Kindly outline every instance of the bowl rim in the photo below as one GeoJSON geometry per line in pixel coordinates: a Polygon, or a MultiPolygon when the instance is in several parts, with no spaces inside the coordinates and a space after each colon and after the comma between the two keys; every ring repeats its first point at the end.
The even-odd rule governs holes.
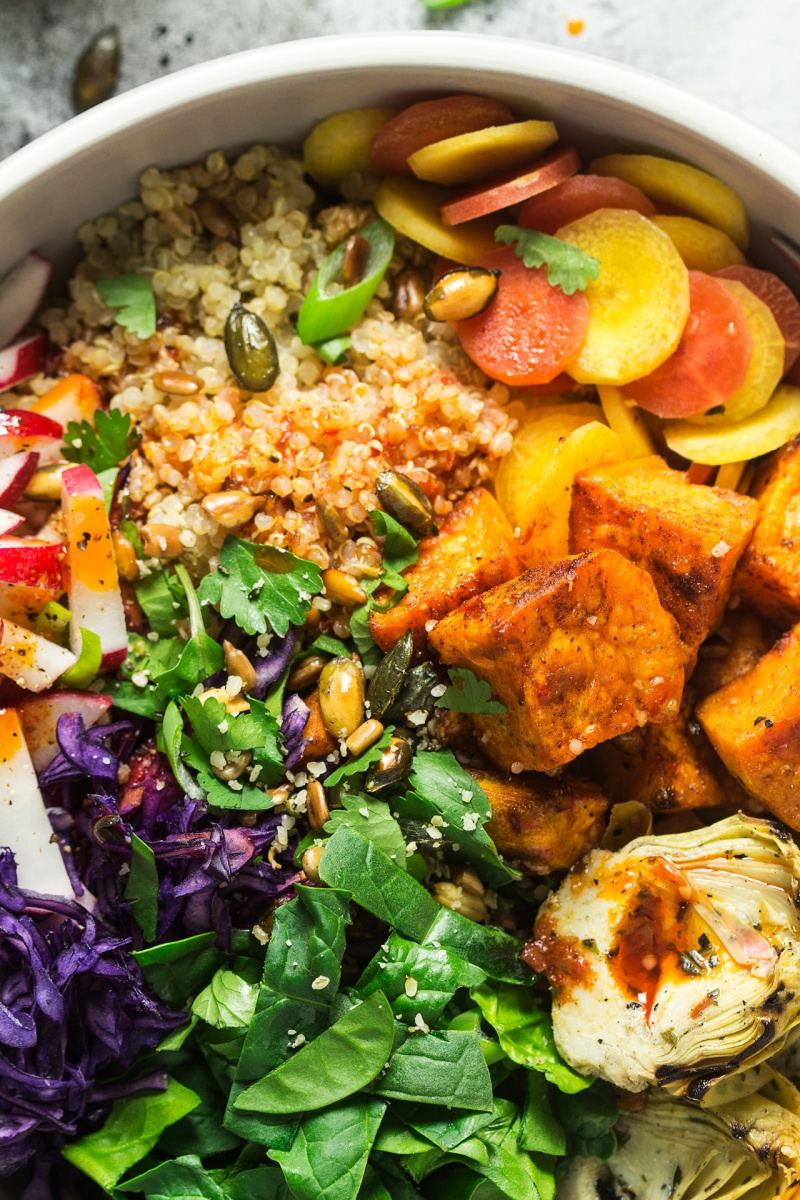
{"type": "Polygon", "coordinates": [[[68,160],[169,111],[266,81],[307,75],[399,67],[458,67],[571,86],[584,93],[613,97],[616,103],[670,121],[744,160],[796,193],[800,193],[800,152],[752,122],[647,71],[584,52],[526,40],[459,32],[419,31],[329,35],[252,48],[190,66],[131,89],[51,129],[0,162],[0,201],[68,160]]]}

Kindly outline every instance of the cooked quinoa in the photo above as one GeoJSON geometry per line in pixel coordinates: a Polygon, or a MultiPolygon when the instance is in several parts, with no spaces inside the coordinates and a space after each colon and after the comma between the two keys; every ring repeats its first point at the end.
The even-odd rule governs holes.
{"type": "MultiPolygon", "coordinates": [[[[429,280],[433,257],[400,237],[388,274],[353,333],[346,366],[329,366],[295,334],[294,321],[312,277],[333,246],[375,214],[365,180],[351,179],[353,200],[326,209],[304,177],[301,160],[278,148],[256,145],[233,161],[214,151],[201,164],[169,171],[150,168],[141,175],[139,198],[82,226],[78,235],[84,254],[69,284],[70,302],[46,310],[39,319],[61,351],[58,369],[85,373],[102,383],[115,407],[132,414],[145,438],[132,463],[128,486],[134,513],[151,524],[175,527],[190,556],[209,560],[232,527],[243,536],[285,547],[323,567],[340,566],[356,577],[375,573],[381,555],[369,535],[368,512],[377,505],[373,487],[378,473],[390,466],[408,473],[429,494],[437,515],[444,516],[466,489],[488,479],[510,446],[516,423],[508,387],[487,380],[463,354],[452,331],[421,316],[411,321],[398,319],[389,307],[393,277],[410,265],[429,280]],[[280,376],[270,392],[254,395],[235,385],[222,341],[226,319],[237,300],[262,317],[273,331],[280,357],[280,376]],[[159,314],[157,333],[143,342],[119,326],[94,284],[130,270],[151,277],[159,314]],[[315,503],[334,507],[349,535],[338,545],[326,535],[315,503]],[[159,373],[172,370],[196,377],[196,394],[169,394],[159,373]]],[[[39,395],[53,384],[44,374],[25,385],[39,395]]],[[[8,403],[25,405],[20,394],[8,403]]]]}

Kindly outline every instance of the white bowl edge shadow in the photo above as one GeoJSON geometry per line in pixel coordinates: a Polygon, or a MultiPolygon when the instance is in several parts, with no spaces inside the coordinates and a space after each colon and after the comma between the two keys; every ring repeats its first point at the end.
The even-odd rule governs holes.
{"type": "Polygon", "coordinates": [[[800,154],[750,123],[643,71],[578,52],[504,38],[434,32],[395,34],[336,35],[252,49],[182,70],[123,94],[54,129],[0,163],[0,277],[27,250],[37,248],[64,267],[76,253],[75,233],[79,225],[136,195],[139,172],[152,164],[166,168],[202,159],[209,150],[239,148],[257,141],[297,146],[316,121],[338,110],[370,104],[406,103],[421,96],[475,90],[505,100],[521,114],[555,119],[563,141],[573,141],[588,158],[617,149],[651,150],[693,163],[720,176],[743,197],[753,225],[752,257],[761,265],[777,270],[796,288],[800,280],[768,243],[775,230],[800,242],[800,154]]]}

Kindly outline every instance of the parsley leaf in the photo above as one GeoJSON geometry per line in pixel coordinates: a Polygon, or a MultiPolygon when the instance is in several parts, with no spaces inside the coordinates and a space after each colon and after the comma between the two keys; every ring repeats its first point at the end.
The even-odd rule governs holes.
{"type": "Polygon", "coordinates": [[[190,626],[190,639],[180,643],[183,648],[177,661],[164,670],[151,672],[151,676],[156,684],[156,700],[160,702],[169,697],[184,695],[191,692],[199,683],[223,667],[224,657],[222,648],[207,635],[198,598],[185,567],[179,563],[175,565],[175,572],[184,589],[189,612],[190,626]]]}
{"type": "Polygon", "coordinates": [[[197,697],[183,697],[181,703],[191,723],[195,738],[183,736],[181,744],[182,753],[198,773],[198,781],[212,806],[225,809],[262,810],[272,808],[275,802],[262,787],[276,784],[283,774],[282,759],[278,743],[278,723],[261,702],[249,697],[250,711],[236,715],[227,713],[224,703],[212,696],[202,700],[197,697]],[[229,781],[219,780],[211,770],[211,756],[215,754],[236,754],[243,751],[252,751],[251,763],[240,778],[229,781]]]}
{"type": "Polygon", "coordinates": [[[152,285],[149,279],[135,272],[129,272],[114,279],[104,280],[97,283],[97,290],[109,308],[121,310],[116,315],[116,323],[143,340],[152,337],[156,331],[156,306],[152,285]]]}
{"type": "Polygon", "coordinates": [[[435,707],[442,708],[462,713],[495,715],[505,713],[508,709],[501,703],[493,698],[489,683],[476,677],[469,668],[449,668],[448,672],[451,684],[436,702],[435,707]]]}
{"type": "Polygon", "coordinates": [[[555,237],[536,231],[510,225],[501,225],[495,231],[495,240],[508,245],[515,243],[515,252],[529,269],[547,267],[547,278],[550,285],[560,287],[566,295],[573,295],[577,290],[585,291],[588,280],[596,280],[600,272],[600,262],[580,249],[555,237]]]}
{"type": "Polygon", "coordinates": [[[388,514],[378,510],[369,513],[376,535],[385,537],[382,559],[383,574],[380,583],[395,591],[394,603],[404,595],[409,585],[400,572],[418,561],[418,550],[417,543],[413,535],[388,514]]]}
{"type": "Polygon", "coordinates": [[[132,426],[132,417],[117,410],[106,411],[98,409],[94,417],[94,428],[86,419],[79,422],[71,421],[67,424],[64,436],[65,446],[63,454],[68,461],[88,465],[97,475],[116,467],[127,458],[140,443],[142,439],[140,432],[132,426]]]}
{"type": "Polygon", "coordinates": [[[148,621],[151,630],[161,637],[175,636],[175,621],[185,618],[188,614],[184,592],[176,578],[163,569],[142,577],[133,585],[136,598],[148,621]]]}
{"type": "Polygon", "coordinates": [[[269,545],[260,545],[229,535],[221,547],[218,569],[204,578],[198,592],[200,603],[216,605],[224,619],[233,618],[239,627],[251,635],[261,634],[270,629],[283,638],[290,626],[303,624],[312,596],[322,591],[321,569],[315,564],[297,557],[285,550],[269,545]]]}

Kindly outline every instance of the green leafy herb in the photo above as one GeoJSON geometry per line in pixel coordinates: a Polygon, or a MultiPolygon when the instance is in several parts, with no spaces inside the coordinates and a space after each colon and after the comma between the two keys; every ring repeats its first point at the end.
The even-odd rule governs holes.
{"type": "Polygon", "coordinates": [[[350,649],[346,646],[344,642],[337,638],[327,634],[323,634],[318,636],[311,644],[308,648],[308,652],[317,652],[331,655],[349,657],[350,649]]]}
{"type": "Polygon", "coordinates": [[[374,797],[355,794],[343,793],[341,797],[342,808],[333,810],[324,828],[326,833],[332,834],[342,825],[347,825],[360,831],[379,846],[392,859],[403,865],[406,859],[406,843],[399,825],[393,816],[387,803],[374,797]]]}
{"type": "Polygon", "coordinates": [[[117,481],[119,476],[119,471],[115,466],[96,473],[102,489],[106,511],[110,513],[115,494],[117,481]]]}
{"type": "Polygon", "coordinates": [[[148,941],[154,941],[156,936],[158,912],[158,875],[154,853],[148,844],[133,833],[131,837],[132,860],[124,894],[126,901],[130,904],[132,916],[148,941]]]}
{"type": "Polygon", "coordinates": [[[227,713],[226,706],[212,695],[203,700],[198,697],[181,697],[181,703],[192,725],[196,740],[183,736],[181,746],[187,760],[198,772],[198,780],[212,806],[223,809],[260,810],[272,808],[275,802],[262,787],[274,785],[282,775],[282,759],[278,744],[278,723],[262,702],[249,698],[250,712],[235,715],[227,713]],[[220,780],[212,771],[212,755],[235,756],[247,751],[251,752],[250,764],[241,778],[228,781],[220,780]]]}
{"type": "Polygon", "coordinates": [[[487,1022],[496,1030],[501,1046],[511,1060],[534,1071],[539,1071],[562,1092],[572,1094],[585,1090],[592,1081],[580,1075],[565,1063],[556,1049],[550,1016],[532,990],[507,983],[496,983],[487,981],[471,993],[487,1022]]]}
{"type": "Polygon", "coordinates": [[[94,427],[86,420],[68,423],[64,435],[65,447],[62,454],[68,461],[87,465],[98,475],[118,466],[132,453],[141,442],[141,434],[132,424],[132,416],[115,409],[107,411],[98,408],[94,415],[94,427]]]}
{"type": "Polygon", "coordinates": [[[501,714],[507,711],[506,706],[492,698],[491,686],[484,680],[479,680],[469,668],[448,668],[451,684],[436,702],[436,707],[469,714],[501,714]]]}
{"type": "Polygon", "coordinates": [[[200,603],[216,605],[224,619],[233,618],[240,627],[251,635],[260,634],[270,629],[280,636],[285,636],[291,624],[302,624],[313,596],[323,590],[320,568],[315,564],[299,558],[284,550],[267,545],[260,545],[230,536],[225,541],[220,552],[218,569],[204,578],[199,589],[200,603]]]}
{"type": "Polygon", "coordinates": [[[120,310],[116,317],[117,323],[143,340],[150,338],[155,334],[157,316],[155,298],[150,280],[134,272],[128,272],[114,279],[104,280],[97,283],[97,290],[108,307],[120,310]]]}
{"type": "Polygon", "coordinates": [[[235,1103],[236,1108],[267,1113],[300,1113],[326,1107],[350,1096],[370,1083],[384,1067],[392,1051],[394,1031],[394,1015],[387,999],[378,991],[343,1015],[338,1021],[264,1078],[244,1091],[235,1103]]]}
{"type": "MultiPolygon", "coordinates": [[[[566,1154],[567,1146],[566,1133],[554,1110],[554,1098],[557,1094],[539,1071],[526,1071],[525,1076],[525,1100],[522,1112],[519,1142],[522,1148],[532,1152],[537,1152],[560,1156],[566,1154]]],[[[569,1103],[574,1103],[571,1096],[569,1103]]],[[[589,1095],[589,1089],[584,1095],[589,1095]]]]}
{"type": "Polygon", "coordinates": [[[151,988],[172,1008],[181,1009],[188,998],[206,985],[223,961],[224,955],[215,947],[216,933],[212,931],[172,942],[164,942],[140,951],[134,951],[133,956],[151,988]]]}
{"type": "Polygon", "coordinates": [[[203,788],[195,781],[189,772],[181,755],[183,735],[183,721],[180,710],[174,701],[170,701],[164,713],[161,732],[165,752],[176,779],[187,795],[194,799],[201,800],[206,798],[203,788]]]}
{"type": "Polygon", "coordinates": [[[330,787],[335,786],[343,780],[366,772],[371,765],[378,761],[384,751],[388,746],[394,731],[394,726],[387,726],[380,739],[360,755],[346,758],[326,779],[326,786],[330,787]]]}
{"type": "Polygon", "coordinates": [[[554,1096],[556,1112],[568,1135],[570,1153],[585,1157],[610,1158],[617,1148],[617,1140],[614,1129],[619,1113],[615,1090],[609,1083],[596,1079],[589,1088],[577,1096],[567,1098],[559,1093],[554,1096]]]}
{"type": "Polygon", "coordinates": [[[269,1150],[269,1156],[280,1164],[292,1194],[298,1200],[352,1200],[357,1196],[366,1168],[368,1158],[386,1109],[386,1103],[376,1097],[356,1096],[303,1118],[289,1150],[269,1150]]]}
{"type": "Polygon", "coordinates": [[[360,585],[367,594],[367,601],[353,610],[350,619],[350,629],[352,639],[364,665],[375,666],[381,661],[382,653],[372,637],[369,625],[369,613],[377,607],[372,595],[382,582],[378,579],[360,581],[360,585]]]}
{"type": "Polygon", "coordinates": [[[134,586],[136,597],[146,617],[151,630],[161,637],[171,637],[175,635],[175,623],[188,615],[186,595],[177,577],[164,570],[157,570],[139,579],[134,586]]]}
{"type": "Polygon", "coordinates": [[[100,637],[93,631],[84,627],[80,627],[81,641],[81,652],[78,659],[61,677],[60,683],[68,687],[83,690],[89,687],[100,671],[102,660],[102,647],[100,637]]]}
{"type": "MultiPolygon", "coordinates": [[[[511,1200],[529,1200],[533,1196],[537,1196],[542,1200],[553,1200],[555,1189],[555,1180],[547,1158],[540,1161],[519,1147],[520,1117],[514,1103],[504,1099],[495,1100],[495,1120],[480,1132],[479,1137],[488,1152],[488,1161],[484,1164],[474,1161],[470,1163],[472,1169],[489,1180],[511,1200]]],[[[457,1146],[453,1153],[458,1154],[459,1150],[457,1146]]]]}
{"type": "Polygon", "coordinates": [[[417,542],[411,533],[384,511],[374,510],[369,513],[376,535],[385,537],[382,559],[383,574],[380,583],[394,590],[395,594],[393,603],[400,599],[407,591],[408,583],[399,573],[418,561],[418,549],[417,542]]]}
{"type": "Polygon", "coordinates": [[[185,567],[179,563],[175,566],[175,572],[185,592],[190,622],[190,639],[182,644],[183,648],[176,663],[167,669],[152,673],[156,686],[156,700],[162,701],[169,697],[181,696],[191,692],[202,681],[223,667],[224,657],[222,649],[206,632],[202,612],[198,598],[185,567]]]}
{"type": "MultiPolygon", "coordinates": [[[[132,1179],[118,1185],[117,1190],[123,1192],[144,1192],[148,1200],[227,1200],[226,1194],[204,1169],[201,1160],[195,1155],[189,1154],[164,1162],[132,1179]]],[[[203,1152],[208,1153],[206,1145],[203,1152]]]]}
{"type": "Polygon", "coordinates": [[[251,958],[238,957],[228,966],[219,968],[206,988],[196,996],[192,1006],[192,1013],[208,1024],[219,1029],[247,1029],[254,1013],[259,989],[261,972],[258,962],[251,958]]]}
{"type": "Polygon", "coordinates": [[[580,249],[557,238],[537,231],[510,225],[501,225],[495,231],[495,240],[508,245],[516,242],[515,252],[523,261],[526,267],[533,269],[545,266],[547,270],[547,278],[550,285],[560,287],[565,294],[572,296],[577,290],[584,291],[589,280],[596,280],[600,272],[601,263],[580,249]]]}
{"type": "Polygon", "coordinates": [[[101,1128],[64,1147],[62,1153],[66,1159],[81,1170],[107,1191],[111,1190],[126,1171],[152,1150],[165,1129],[179,1120],[199,1105],[199,1097],[174,1079],[170,1079],[166,1090],[156,1094],[136,1096],[115,1102],[106,1120],[101,1128]]]}

